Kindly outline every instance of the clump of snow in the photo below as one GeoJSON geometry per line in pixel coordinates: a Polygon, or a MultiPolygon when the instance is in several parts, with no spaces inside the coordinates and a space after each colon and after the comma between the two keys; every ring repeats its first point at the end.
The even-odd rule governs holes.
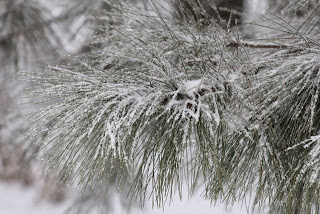
{"type": "Polygon", "coordinates": [[[195,92],[196,92],[201,88],[202,80],[200,79],[196,80],[189,80],[184,83],[184,88],[187,94],[187,95],[192,96],[193,96],[195,92]]]}

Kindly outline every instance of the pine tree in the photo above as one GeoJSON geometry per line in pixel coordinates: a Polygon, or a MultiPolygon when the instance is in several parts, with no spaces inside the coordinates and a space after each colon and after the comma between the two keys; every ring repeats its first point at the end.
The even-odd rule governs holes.
{"type": "Polygon", "coordinates": [[[29,136],[45,135],[42,144],[49,169],[58,171],[62,179],[71,177],[80,188],[98,188],[100,183],[124,185],[128,177],[133,179],[130,194],[132,198],[139,198],[142,205],[149,196],[161,207],[170,199],[175,190],[181,194],[183,182],[187,184],[191,196],[199,184],[204,183],[206,198],[213,201],[221,199],[229,204],[244,199],[251,192],[254,196],[252,213],[260,212],[267,202],[270,213],[320,213],[319,200],[319,133],[320,128],[319,73],[318,11],[320,5],[317,0],[269,1],[270,8],[262,15],[233,22],[232,9],[228,19],[223,18],[215,5],[205,4],[201,1],[191,1],[179,9],[177,18],[174,2],[165,4],[154,1],[147,1],[143,4],[121,1],[109,0],[106,13],[96,18],[98,24],[96,35],[89,47],[91,51],[83,56],[75,57],[67,56],[70,62],[62,66],[48,66],[46,72],[30,74],[24,73],[28,78],[39,83],[38,87],[28,92],[30,96],[41,102],[50,102],[49,106],[36,112],[31,119],[36,126],[29,132],[29,136]]]}

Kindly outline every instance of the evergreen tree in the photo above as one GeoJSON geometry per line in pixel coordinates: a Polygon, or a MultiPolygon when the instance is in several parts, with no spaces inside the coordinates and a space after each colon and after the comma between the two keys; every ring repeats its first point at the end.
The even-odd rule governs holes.
{"type": "Polygon", "coordinates": [[[270,1],[267,12],[255,18],[242,18],[241,25],[232,19],[232,9],[228,19],[220,15],[219,8],[208,1],[182,1],[177,14],[175,2],[160,3],[156,1],[147,1],[143,4],[126,1],[109,0],[106,13],[96,18],[98,25],[95,37],[90,45],[90,52],[80,57],[68,57],[69,63],[62,66],[48,66],[46,72],[30,74],[24,73],[30,79],[39,83],[39,87],[27,92],[41,102],[50,102],[49,106],[38,111],[31,118],[36,127],[29,132],[29,136],[45,135],[41,145],[44,149],[49,169],[58,171],[62,179],[71,177],[80,188],[97,188],[102,183],[124,185],[128,177],[133,179],[130,195],[144,203],[149,196],[161,207],[170,199],[175,190],[181,194],[183,182],[187,184],[191,196],[199,184],[204,184],[206,197],[213,201],[221,199],[230,204],[239,200],[244,200],[247,194],[254,193],[252,212],[257,213],[267,202],[271,213],[320,213],[319,162],[320,107],[319,96],[319,69],[318,14],[320,3],[316,0],[270,1]]]}

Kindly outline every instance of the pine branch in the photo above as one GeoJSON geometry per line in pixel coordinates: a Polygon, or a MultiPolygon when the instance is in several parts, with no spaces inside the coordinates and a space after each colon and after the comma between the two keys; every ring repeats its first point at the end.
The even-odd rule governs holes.
{"type": "Polygon", "coordinates": [[[118,185],[123,185],[124,178],[130,175],[134,178],[131,190],[131,198],[139,198],[142,204],[149,195],[160,207],[171,199],[174,191],[181,193],[181,185],[186,179],[191,195],[198,183],[203,182],[205,186],[205,196],[214,201],[221,199],[230,204],[237,200],[242,200],[251,192],[255,195],[252,212],[261,212],[265,203],[269,200],[270,212],[279,213],[319,213],[318,137],[320,128],[319,83],[319,44],[313,32],[306,34],[298,28],[302,21],[294,22],[271,11],[255,23],[255,35],[251,38],[245,38],[245,33],[230,28],[230,23],[220,25],[198,4],[193,12],[184,11],[185,17],[179,21],[162,13],[160,8],[153,2],[147,2],[144,10],[127,2],[111,4],[110,10],[99,19],[100,27],[91,46],[92,52],[82,58],[68,57],[71,65],[59,66],[49,66],[46,73],[27,74],[28,79],[39,83],[39,87],[29,93],[40,102],[52,102],[48,108],[40,109],[31,119],[38,127],[29,133],[31,136],[45,134],[42,148],[46,151],[49,166],[59,171],[63,177],[73,177],[80,188],[95,187],[101,182],[109,184],[115,177],[118,185]],[[193,26],[187,20],[193,20],[193,26]],[[151,193],[146,192],[150,186],[151,193]]]}
{"type": "MultiPolygon", "coordinates": [[[[93,52],[91,56],[95,61],[74,60],[73,66],[61,67],[48,67],[48,74],[34,74],[29,77],[42,85],[39,91],[32,92],[30,96],[35,96],[43,101],[59,100],[56,104],[39,111],[31,120],[40,124],[31,134],[45,133],[44,145],[48,148],[47,156],[49,165],[61,171],[67,166],[77,173],[72,177],[79,180],[80,187],[93,186],[102,181],[107,183],[115,175],[119,176],[118,181],[132,173],[135,179],[131,192],[133,196],[141,195],[144,203],[146,187],[150,186],[158,206],[160,206],[172,196],[172,191],[180,186],[185,178],[189,180],[192,187],[198,181],[198,177],[207,176],[209,171],[219,174],[220,162],[218,157],[221,149],[228,143],[236,143],[239,139],[247,137],[238,122],[240,109],[233,109],[234,105],[242,106],[235,102],[232,83],[229,79],[233,78],[234,72],[226,72],[226,68],[237,69],[241,59],[231,52],[224,52],[229,37],[225,31],[217,25],[212,24],[212,33],[203,33],[197,28],[182,26],[177,26],[164,16],[156,18],[134,11],[132,6],[121,5],[121,9],[115,7],[112,11],[122,24],[105,26],[113,31],[112,35],[104,32],[103,36],[110,35],[104,42],[108,44],[110,39],[118,49],[113,54],[111,48],[97,54],[93,52]],[[107,67],[103,65],[103,59],[108,59],[110,63],[107,67]],[[49,128],[41,129],[44,125],[49,128]],[[225,33],[227,37],[221,37],[225,33]],[[122,11],[120,16],[118,11],[122,11]]],[[[233,159],[225,161],[237,161],[233,159]]],[[[96,39],[100,42],[100,37],[96,39]]]]}

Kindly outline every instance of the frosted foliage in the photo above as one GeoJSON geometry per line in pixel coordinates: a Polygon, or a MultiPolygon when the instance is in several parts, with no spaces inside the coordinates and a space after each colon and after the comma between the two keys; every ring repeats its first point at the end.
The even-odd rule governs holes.
{"type": "Polygon", "coordinates": [[[1,72],[29,71],[37,69],[40,65],[57,62],[59,58],[57,50],[73,53],[78,52],[83,43],[89,38],[92,33],[87,27],[83,27],[84,23],[89,24],[89,19],[85,17],[84,12],[95,9],[99,2],[98,0],[90,1],[90,5],[83,0],[69,1],[62,4],[61,1],[35,0],[2,0],[0,3],[0,60],[1,72]]]}
{"type": "Polygon", "coordinates": [[[243,131],[238,114],[241,108],[229,107],[233,104],[232,83],[235,77],[234,72],[226,71],[227,67],[237,69],[235,65],[242,60],[233,54],[222,51],[230,38],[222,29],[215,25],[209,32],[202,32],[192,27],[184,28],[159,15],[153,18],[134,11],[134,5],[122,5],[122,10],[128,13],[119,15],[115,6],[116,13],[111,15],[114,24],[108,25],[108,21],[103,22],[101,27],[109,36],[105,38],[98,34],[92,44],[110,45],[88,56],[92,60],[70,58],[73,63],[69,66],[48,66],[46,74],[23,74],[40,83],[39,89],[31,92],[31,97],[37,97],[41,102],[54,100],[58,103],[42,109],[31,118],[32,122],[36,122],[40,125],[29,133],[32,136],[45,133],[43,145],[48,149],[47,156],[50,169],[70,169],[61,174],[66,174],[71,171],[75,172],[74,179],[79,178],[81,187],[94,186],[99,182],[110,182],[116,175],[120,184],[128,174],[132,173],[135,179],[133,190],[134,195],[147,190],[138,186],[147,186],[151,181],[155,184],[151,188],[164,192],[153,192],[159,205],[165,202],[165,198],[171,196],[173,187],[179,187],[183,177],[191,180],[190,185],[195,184],[198,176],[194,175],[213,167],[215,160],[210,157],[209,153],[216,152],[214,148],[220,143],[231,143],[232,138],[218,138],[222,135],[240,135],[243,131]],[[221,58],[232,60],[233,65],[221,60],[221,58]],[[186,167],[194,172],[183,173],[186,167]],[[168,179],[166,183],[162,182],[164,178],[168,179]],[[196,164],[200,161],[206,164],[196,164]]]}
{"type": "Polygon", "coordinates": [[[58,181],[50,183],[47,178],[55,175],[49,173],[45,180],[43,175],[44,171],[39,166],[41,161],[38,159],[39,149],[39,140],[42,136],[41,132],[37,138],[29,138],[25,136],[25,132],[32,126],[26,117],[30,112],[34,112],[39,106],[30,103],[30,99],[26,98],[21,94],[24,87],[30,87],[33,83],[18,80],[17,71],[34,72],[42,70],[44,64],[48,64],[60,62],[63,57],[58,56],[58,50],[67,52],[71,54],[79,51],[83,45],[82,43],[88,40],[92,35],[92,31],[89,27],[89,20],[85,13],[95,8],[100,1],[89,1],[77,0],[73,1],[47,0],[0,0],[0,154],[0,178],[1,182],[6,181],[11,182],[20,182],[25,185],[31,185],[36,184],[39,189],[45,189],[42,196],[46,200],[58,201],[62,199],[63,191],[57,190],[59,185],[54,186],[58,181]],[[46,184],[49,188],[41,183],[44,179],[46,184]],[[87,24],[86,28],[83,24],[87,24]]]}
{"type": "Polygon", "coordinates": [[[310,134],[314,132],[314,124],[319,122],[314,118],[318,116],[316,110],[317,112],[319,83],[319,75],[318,52],[298,56],[296,55],[290,56],[282,61],[276,61],[274,69],[273,69],[268,72],[259,72],[257,84],[249,89],[257,95],[265,95],[252,97],[257,105],[256,109],[259,109],[259,119],[261,120],[273,118],[278,116],[279,118],[275,119],[276,123],[282,122],[281,118],[284,118],[294,125],[289,127],[294,132],[287,132],[291,130],[283,130],[283,134],[288,133],[294,134],[291,139],[298,139],[302,137],[302,132],[310,134]],[[305,118],[305,123],[301,123],[301,120],[297,120],[297,118],[305,118]],[[291,115],[291,117],[286,117],[283,115],[291,115]],[[306,101],[310,104],[306,106],[306,101]],[[292,61],[291,58],[297,59],[292,61]],[[263,106],[267,106],[267,108],[263,108],[263,106]],[[287,106],[287,108],[283,108],[283,106],[287,106]],[[266,96],[269,99],[265,99],[266,96]]]}
{"type": "Polygon", "coordinates": [[[304,10],[309,10],[313,7],[318,7],[319,5],[319,0],[296,0],[294,1],[284,1],[282,4],[284,5],[281,12],[283,13],[286,12],[292,13],[301,11],[302,12],[307,12],[304,10]]]}
{"type": "MultiPolygon", "coordinates": [[[[319,178],[319,166],[318,157],[319,151],[317,135],[320,129],[319,82],[320,84],[319,61],[319,51],[317,47],[317,43],[309,42],[308,43],[302,42],[304,38],[300,37],[300,43],[295,49],[286,51],[279,51],[265,56],[263,61],[259,62],[260,69],[256,70],[249,82],[244,81],[246,86],[245,93],[248,103],[252,107],[251,118],[254,127],[263,133],[264,139],[260,142],[262,146],[264,154],[261,161],[267,163],[265,166],[266,173],[261,177],[267,181],[269,176],[274,180],[279,176],[281,181],[276,186],[276,195],[278,199],[273,201],[271,207],[275,210],[280,209],[284,209],[284,206],[289,206],[291,211],[299,209],[303,213],[309,213],[308,209],[313,209],[312,203],[316,204],[319,196],[314,190],[313,185],[318,184],[319,178]],[[300,200],[305,201],[312,200],[313,202],[306,206],[302,206],[295,200],[300,200]],[[264,63],[268,63],[268,69],[263,68],[264,63]],[[313,194],[313,198],[311,199],[308,194],[313,194]],[[276,166],[277,170],[273,170],[276,166]]],[[[286,45],[290,45],[289,41],[286,45]]]]}
{"type": "Polygon", "coordinates": [[[22,98],[18,100],[21,96],[22,89],[31,85],[33,83],[19,81],[16,75],[18,71],[41,71],[43,64],[54,63],[61,59],[56,50],[65,50],[72,54],[80,49],[79,41],[83,42],[90,34],[88,28],[83,26],[88,20],[79,9],[88,10],[96,5],[96,1],[89,7],[83,8],[83,3],[79,5],[80,1],[76,4],[72,1],[65,3],[63,9],[59,8],[58,1],[36,0],[1,0],[0,3],[0,119],[0,143],[3,148],[7,149],[18,150],[22,147],[25,151],[25,158],[31,156],[36,157],[32,153],[37,150],[36,139],[28,139],[23,134],[30,126],[26,115],[35,109],[34,105],[29,103],[30,100],[22,98]],[[74,14],[66,16],[67,10],[72,10],[74,14]],[[74,40],[74,34],[77,34],[77,39],[74,40]]]}
{"type": "Polygon", "coordinates": [[[170,15],[170,11],[151,1],[136,5],[125,2],[109,1],[108,10],[97,19],[98,29],[90,46],[90,52],[84,56],[76,57],[65,56],[70,63],[62,66],[48,66],[45,73],[22,73],[30,80],[37,82],[38,86],[25,92],[36,102],[49,102],[49,107],[41,109],[32,115],[31,120],[37,127],[29,132],[30,136],[45,135],[42,146],[50,170],[58,170],[62,178],[69,177],[81,188],[89,186],[93,188],[100,183],[117,183],[121,186],[128,177],[133,178],[130,196],[143,202],[150,197],[160,207],[170,200],[175,190],[181,195],[182,183],[186,182],[190,196],[198,185],[204,183],[204,196],[214,201],[221,199],[229,203],[246,198],[246,193],[254,194],[252,213],[259,213],[267,202],[271,213],[319,213],[320,192],[318,185],[320,177],[319,149],[320,113],[319,90],[320,77],[318,32],[315,25],[305,26],[302,17],[308,17],[311,13],[291,18],[292,13],[279,11],[285,6],[277,1],[269,4],[273,11],[260,11],[263,15],[258,19],[252,19],[255,23],[244,23],[240,28],[213,18],[200,8],[191,11],[199,12],[200,22],[193,18],[177,20],[170,15]]]}
{"type": "Polygon", "coordinates": [[[320,1],[318,0],[270,0],[270,9],[272,9],[272,11],[280,13],[282,17],[283,16],[290,17],[290,23],[293,24],[299,23],[300,24],[296,27],[301,33],[308,34],[312,33],[314,30],[319,31],[319,18],[318,13],[320,5],[320,1]]]}

